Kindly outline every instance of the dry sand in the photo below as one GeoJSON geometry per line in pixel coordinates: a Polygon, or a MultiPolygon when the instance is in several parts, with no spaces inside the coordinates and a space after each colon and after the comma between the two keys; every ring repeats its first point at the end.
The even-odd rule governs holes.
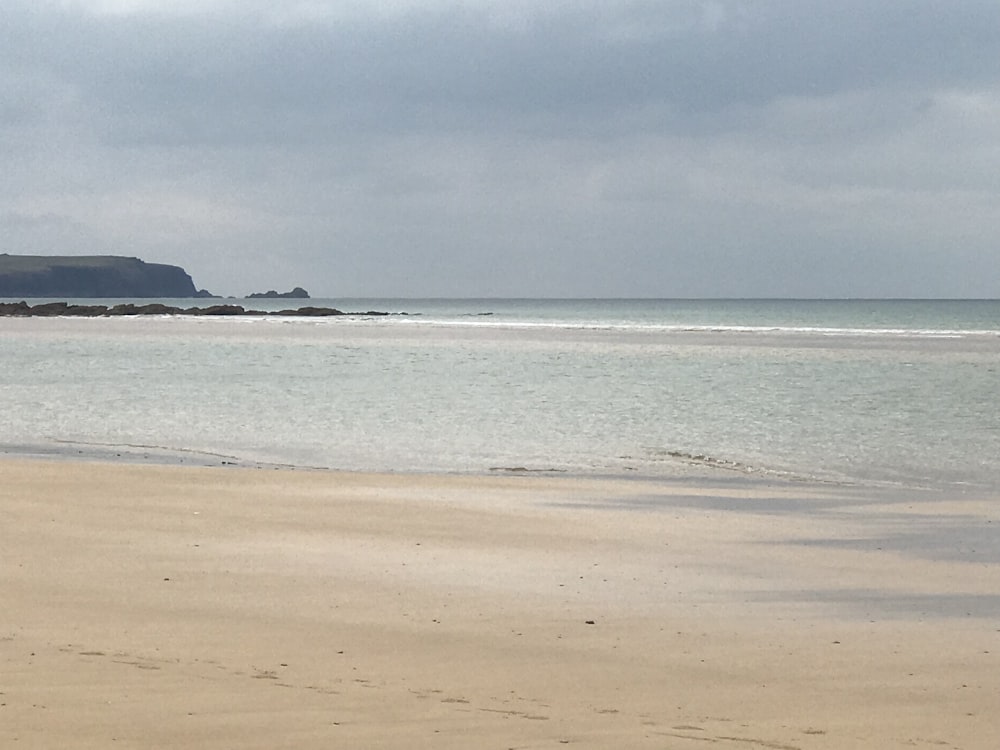
{"type": "Polygon", "coordinates": [[[5,460],[0,463],[0,747],[35,748],[755,748],[997,748],[1000,744],[1000,526],[996,498],[940,498],[917,492],[876,498],[858,490],[738,483],[675,484],[526,477],[396,476],[5,460]]]}

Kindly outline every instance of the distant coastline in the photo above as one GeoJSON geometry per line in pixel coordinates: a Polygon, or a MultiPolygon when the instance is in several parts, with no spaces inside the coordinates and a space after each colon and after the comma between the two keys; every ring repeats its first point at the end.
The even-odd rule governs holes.
{"type": "MultiPolygon", "coordinates": [[[[108,255],[72,256],[12,255],[0,252],[0,298],[17,299],[143,299],[221,298],[207,290],[196,288],[192,278],[185,269],[179,266],[147,262],[138,258],[108,255]]],[[[100,306],[67,304],[64,310],[46,305],[38,309],[18,307],[3,313],[7,315],[73,315],[80,316],[134,314],[179,314],[200,315],[223,314],[259,314],[229,306],[225,312],[216,311],[220,306],[200,308],[140,311],[134,308],[122,313],[120,305],[107,309],[100,306]]],[[[310,293],[299,285],[286,292],[271,291],[250,293],[243,299],[310,299],[310,293]]],[[[333,315],[342,313],[331,308],[310,308],[305,312],[285,310],[285,314],[333,315]]]]}

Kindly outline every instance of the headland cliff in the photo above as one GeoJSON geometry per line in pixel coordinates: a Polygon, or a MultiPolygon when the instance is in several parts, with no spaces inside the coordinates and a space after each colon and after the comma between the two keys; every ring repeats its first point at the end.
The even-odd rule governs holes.
{"type": "Polygon", "coordinates": [[[190,275],[182,267],[155,263],[147,263],[135,257],[105,256],[31,256],[0,254],[0,297],[71,298],[187,298],[212,296],[207,292],[196,288],[190,275]]]}

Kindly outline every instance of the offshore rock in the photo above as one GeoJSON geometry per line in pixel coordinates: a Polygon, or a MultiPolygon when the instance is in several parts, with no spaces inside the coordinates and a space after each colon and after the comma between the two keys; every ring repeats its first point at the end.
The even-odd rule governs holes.
{"type": "Polygon", "coordinates": [[[180,308],[164,305],[160,303],[154,303],[146,305],[137,306],[130,303],[116,305],[109,309],[106,314],[111,315],[162,315],[177,314],[181,312],[180,308]]]}
{"type": "Polygon", "coordinates": [[[225,315],[233,316],[246,314],[247,312],[241,305],[235,305],[224,304],[222,305],[216,305],[205,308],[191,308],[182,312],[191,315],[210,315],[212,316],[225,315]]]}
{"type": "Polygon", "coordinates": [[[284,316],[294,316],[317,317],[343,315],[348,314],[334,308],[322,307],[314,307],[309,306],[296,309],[286,309],[272,313],[273,315],[284,316]]]}
{"type": "Polygon", "coordinates": [[[270,290],[263,293],[252,293],[245,298],[250,299],[306,299],[310,298],[309,293],[301,287],[296,287],[288,292],[280,293],[274,290],[270,290]]]}

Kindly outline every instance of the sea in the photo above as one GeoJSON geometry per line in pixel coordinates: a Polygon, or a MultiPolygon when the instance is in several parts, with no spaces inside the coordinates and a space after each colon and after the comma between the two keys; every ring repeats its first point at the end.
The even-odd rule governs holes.
{"type": "Polygon", "coordinates": [[[986,492],[1000,490],[1000,300],[790,300],[268,299],[262,300],[93,300],[101,304],[162,302],[186,307],[228,302],[263,311],[308,305],[334,307],[352,314],[328,318],[247,316],[231,317],[0,318],[0,453],[15,455],[343,470],[663,478],[705,476],[986,492]]]}

